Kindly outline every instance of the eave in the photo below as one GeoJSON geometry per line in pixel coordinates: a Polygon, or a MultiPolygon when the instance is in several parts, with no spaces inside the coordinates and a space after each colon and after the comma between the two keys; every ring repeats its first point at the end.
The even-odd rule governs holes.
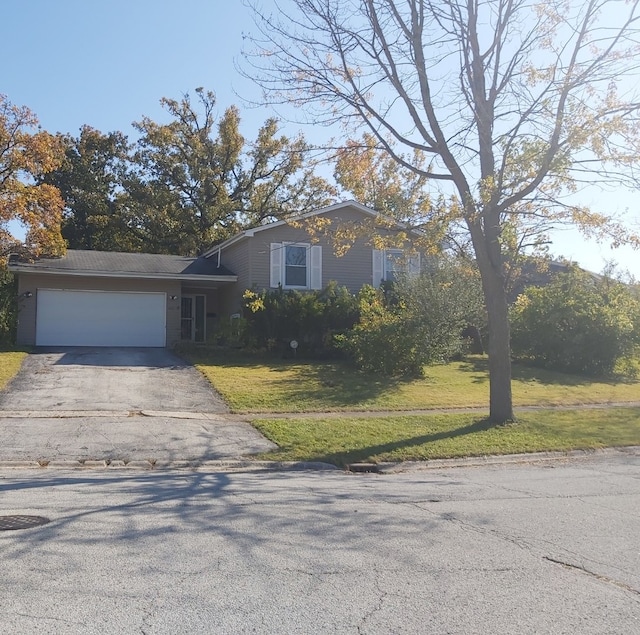
{"type": "Polygon", "coordinates": [[[49,269],[25,266],[23,265],[9,265],[9,270],[13,273],[22,273],[40,275],[50,275],[84,277],[92,277],[126,279],[161,280],[171,280],[195,282],[215,282],[228,283],[237,282],[237,275],[185,275],[177,274],[122,272],[111,272],[88,270],[77,270],[49,269]]]}

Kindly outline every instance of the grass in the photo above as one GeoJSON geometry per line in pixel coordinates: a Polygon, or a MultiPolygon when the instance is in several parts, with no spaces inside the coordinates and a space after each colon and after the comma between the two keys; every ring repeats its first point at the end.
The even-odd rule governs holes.
{"type": "Polygon", "coordinates": [[[18,372],[27,353],[23,351],[0,351],[0,390],[4,389],[8,383],[18,372]]]}
{"type": "MultiPolygon", "coordinates": [[[[196,365],[222,395],[235,413],[369,411],[395,411],[440,408],[483,407],[488,403],[489,387],[487,361],[485,357],[471,357],[466,360],[427,368],[425,378],[410,380],[388,378],[357,372],[347,365],[336,362],[308,362],[227,354],[216,350],[191,348],[179,352],[196,365]]],[[[515,407],[527,405],[549,406],[625,402],[640,400],[640,380],[595,379],[552,372],[519,365],[513,365],[513,394],[515,407]]]]}
{"type": "Polygon", "coordinates": [[[444,458],[581,449],[592,449],[613,446],[640,445],[640,408],[613,408],[607,409],[539,411],[523,413],[517,423],[500,426],[490,426],[486,420],[470,414],[423,415],[361,418],[276,419],[252,421],[254,426],[280,447],[277,451],[263,454],[256,458],[268,460],[319,461],[342,466],[356,462],[406,461],[444,458]]]}

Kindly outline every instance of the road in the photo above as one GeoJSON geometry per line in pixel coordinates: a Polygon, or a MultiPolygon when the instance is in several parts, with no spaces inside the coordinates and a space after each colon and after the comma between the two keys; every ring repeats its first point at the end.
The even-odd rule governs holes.
{"type": "Polygon", "coordinates": [[[47,525],[19,531],[0,531],[0,631],[8,633],[340,633],[367,634],[400,633],[640,633],[640,452],[614,451],[570,460],[464,468],[415,469],[404,473],[355,475],[338,472],[217,472],[104,470],[5,470],[0,473],[0,515],[39,514],[51,519],[47,525]]]}

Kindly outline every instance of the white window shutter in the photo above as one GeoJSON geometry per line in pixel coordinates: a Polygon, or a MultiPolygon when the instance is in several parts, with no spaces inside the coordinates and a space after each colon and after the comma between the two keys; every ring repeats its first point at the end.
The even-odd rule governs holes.
{"type": "Polygon", "coordinates": [[[409,276],[419,276],[421,269],[420,262],[420,253],[417,252],[410,255],[408,261],[408,272],[409,276]]]}
{"type": "Polygon", "coordinates": [[[310,288],[314,290],[318,290],[322,289],[322,246],[312,246],[309,251],[310,251],[310,288]]]}
{"type": "Polygon", "coordinates": [[[270,287],[274,288],[282,284],[282,269],[283,247],[281,243],[271,243],[270,248],[270,287]]]}
{"type": "Polygon", "coordinates": [[[372,250],[373,264],[373,272],[372,283],[375,288],[379,287],[383,279],[384,275],[384,250],[372,250]]]}

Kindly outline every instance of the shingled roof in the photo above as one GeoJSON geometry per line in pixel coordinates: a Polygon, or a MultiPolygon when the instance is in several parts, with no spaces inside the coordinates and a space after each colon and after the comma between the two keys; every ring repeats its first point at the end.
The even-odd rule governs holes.
{"type": "Polygon", "coordinates": [[[236,276],[227,269],[217,264],[217,260],[200,257],[188,257],[158,254],[111,252],[84,250],[68,250],[65,256],[57,258],[42,258],[32,262],[10,260],[9,267],[14,272],[24,272],[53,273],[63,275],[94,275],[104,277],[171,278],[187,280],[210,279],[227,280],[231,282],[236,280],[236,276]]]}

